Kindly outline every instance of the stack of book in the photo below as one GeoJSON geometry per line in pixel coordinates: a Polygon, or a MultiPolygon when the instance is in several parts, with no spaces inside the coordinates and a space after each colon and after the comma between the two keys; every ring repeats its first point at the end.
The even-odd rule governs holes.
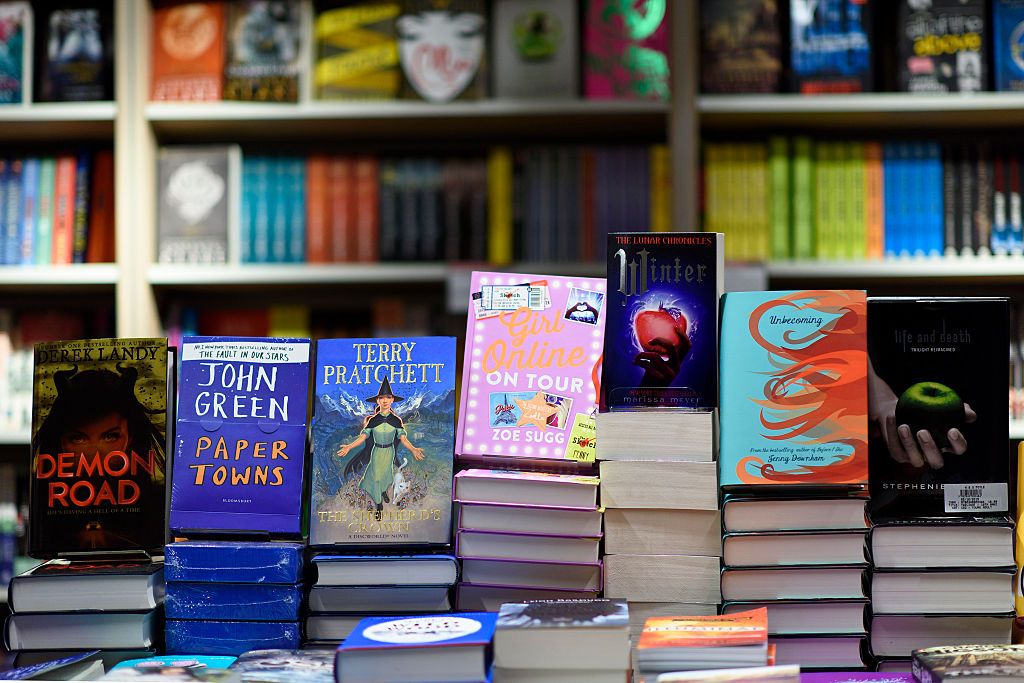
{"type": "Polygon", "coordinates": [[[375,615],[437,614],[451,610],[450,593],[459,573],[455,557],[445,554],[451,539],[451,510],[455,412],[455,339],[448,337],[395,337],[375,339],[320,339],[317,344],[312,432],[312,494],[310,514],[310,543],[316,550],[305,635],[310,646],[336,645],[346,639],[360,618],[375,615]]]}
{"type": "Polygon", "coordinates": [[[13,613],[4,631],[9,648],[30,656],[17,658],[19,665],[85,650],[132,651],[127,657],[158,647],[164,597],[162,548],[166,540],[165,494],[165,462],[169,391],[173,391],[174,363],[164,339],[99,339],[36,344],[34,356],[33,424],[28,555],[48,561],[13,579],[8,596],[13,613]]]}
{"type": "Polygon", "coordinates": [[[776,645],[778,664],[798,664],[803,668],[859,669],[865,666],[866,561],[864,539],[866,533],[864,487],[867,482],[867,305],[863,291],[730,292],[724,296],[722,328],[720,478],[726,495],[723,588],[727,613],[762,606],[768,609],[769,640],[776,645]]]}
{"type": "Polygon", "coordinates": [[[708,233],[611,233],[608,242],[608,282],[609,290],[602,385],[602,411],[597,416],[602,505],[605,509],[605,596],[630,600],[631,635],[636,639],[647,617],[687,614],[715,614],[720,601],[719,578],[721,539],[714,427],[717,398],[717,315],[724,274],[722,236],[708,233]]]}
{"type": "Polygon", "coordinates": [[[286,542],[197,541],[172,542],[166,546],[166,648],[169,653],[190,653],[239,655],[248,650],[298,647],[300,634],[299,621],[304,600],[303,571],[303,544],[286,542]]]}
{"type": "Polygon", "coordinates": [[[630,668],[629,620],[627,603],[620,600],[556,599],[503,604],[499,611],[494,640],[494,683],[528,683],[534,681],[587,681],[593,683],[621,683],[627,679],[630,668]]]}
{"type": "Polygon", "coordinates": [[[463,584],[459,589],[458,608],[495,607],[501,602],[562,597],[567,591],[580,598],[593,597],[601,590],[601,564],[599,558],[600,515],[596,501],[597,480],[593,466],[597,386],[606,310],[603,279],[474,272],[471,277],[465,360],[456,452],[463,463],[508,466],[510,471],[470,470],[458,476],[456,498],[468,502],[460,526],[457,552],[463,564],[463,584]]]}
{"type": "Polygon", "coordinates": [[[167,649],[172,653],[238,655],[252,649],[298,648],[300,636],[299,616],[304,602],[302,544],[286,540],[301,538],[302,524],[310,343],[308,339],[282,338],[196,337],[183,337],[174,474],[170,505],[170,525],[176,536],[189,540],[166,546],[171,572],[168,600],[167,649]]]}
{"type": "Polygon", "coordinates": [[[873,560],[871,645],[873,654],[893,668],[909,669],[911,652],[919,648],[962,644],[997,645],[1010,643],[1013,620],[1014,531],[1009,504],[1010,463],[1003,434],[1008,431],[1008,415],[996,386],[1007,371],[1006,349],[1009,337],[1009,305],[1007,299],[929,298],[872,298],[868,300],[872,412],[889,410],[892,427],[888,440],[881,436],[870,443],[871,487],[872,491],[870,547],[873,560]]]}

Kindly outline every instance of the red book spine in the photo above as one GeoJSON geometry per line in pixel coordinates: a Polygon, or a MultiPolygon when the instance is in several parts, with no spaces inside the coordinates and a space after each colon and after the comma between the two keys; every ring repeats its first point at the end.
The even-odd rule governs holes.
{"type": "Polygon", "coordinates": [[[328,187],[328,174],[329,158],[325,155],[312,155],[307,162],[307,200],[306,204],[307,236],[307,251],[306,260],[310,263],[326,263],[332,260],[332,252],[331,227],[328,215],[329,204],[328,187]]]}
{"type": "Polygon", "coordinates": [[[344,157],[336,157],[331,160],[329,175],[330,217],[332,236],[332,262],[348,262],[354,260],[354,255],[349,252],[351,241],[349,235],[353,230],[353,195],[352,164],[351,159],[344,157]]]}
{"type": "Polygon", "coordinates": [[[75,194],[76,160],[74,156],[62,156],[57,158],[55,174],[53,240],[52,263],[60,265],[73,263],[73,239],[75,194]]]}
{"type": "Polygon", "coordinates": [[[355,241],[353,252],[359,262],[373,262],[378,260],[379,217],[378,164],[376,158],[369,156],[357,158],[355,171],[356,177],[355,222],[356,230],[354,231],[355,241]]]}

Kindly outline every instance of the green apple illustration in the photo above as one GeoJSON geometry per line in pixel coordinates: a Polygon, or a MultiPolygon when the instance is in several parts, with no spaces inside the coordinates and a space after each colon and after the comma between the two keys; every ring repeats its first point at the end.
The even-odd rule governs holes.
{"type": "Polygon", "coordinates": [[[958,394],[951,388],[941,383],[932,381],[924,381],[912,385],[905,390],[899,398],[895,410],[896,425],[907,424],[914,434],[923,429],[929,431],[939,449],[949,447],[948,432],[951,428],[961,428],[965,421],[965,412],[964,403],[958,394]]]}

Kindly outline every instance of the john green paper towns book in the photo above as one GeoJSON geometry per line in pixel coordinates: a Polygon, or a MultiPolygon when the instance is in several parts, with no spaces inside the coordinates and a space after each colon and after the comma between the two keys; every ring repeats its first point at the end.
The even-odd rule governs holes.
{"type": "Polygon", "coordinates": [[[773,485],[829,486],[867,484],[867,408],[866,299],[864,291],[812,291],[727,293],[723,300],[720,367],[721,407],[720,480],[722,486],[773,485]]]}
{"type": "Polygon", "coordinates": [[[317,344],[314,411],[312,426],[313,452],[310,539],[312,545],[447,544],[450,537],[455,415],[455,338],[446,337],[320,340],[317,344]]]}

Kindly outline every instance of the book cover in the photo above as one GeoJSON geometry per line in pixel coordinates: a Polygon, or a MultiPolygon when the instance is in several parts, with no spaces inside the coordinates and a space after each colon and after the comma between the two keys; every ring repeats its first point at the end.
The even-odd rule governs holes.
{"type": "Polygon", "coordinates": [[[1006,298],[872,298],[868,301],[869,411],[872,432],[869,444],[871,509],[873,520],[926,516],[991,515],[1004,516],[1009,513],[1010,462],[1004,434],[1010,431],[1003,387],[1008,372],[1009,314],[1006,298]]]}
{"type": "Polygon", "coordinates": [[[0,104],[10,104],[23,103],[27,100],[26,95],[31,87],[31,62],[33,31],[32,24],[32,10],[29,2],[5,2],[0,5],[0,81],[0,104]]]}
{"type": "Polygon", "coordinates": [[[268,649],[298,649],[301,638],[301,622],[267,621],[263,622],[175,620],[167,619],[165,627],[166,650],[168,654],[190,654],[199,652],[205,655],[229,655],[238,656],[251,650],[268,649]]]}
{"type": "Polygon", "coordinates": [[[482,99],[486,91],[487,55],[486,51],[487,23],[486,4],[481,0],[406,0],[396,24],[399,55],[403,78],[402,91],[403,98],[437,102],[482,99]]]}
{"type": "Polygon", "coordinates": [[[285,338],[200,337],[184,337],[182,346],[175,461],[170,508],[170,525],[173,530],[257,532],[292,536],[302,533],[304,479],[310,344],[309,339],[285,338]]]}
{"type": "Polygon", "coordinates": [[[700,6],[701,72],[701,88],[703,93],[726,94],[749,93],[774,93],[780,90],[782,71],[782,37],[779,12],[780,3],[775,0],[705,0],[700,6]]]}
{"type": "Polygon", "coordinates": [[[868,0],[792,0],[789,5],[790,57],[791,91],[807,94],[864,92],[872,89],[873,36],[870,27],[873,4],[868,0]]]}
{"type": "Polygon", "coordinates": [[[1024,90],[1024,17],[1024,3],[1020,0],[992,0],[993,66],[995,86],[996,91],[1019,91],[1024,90]]]}
{"type": "Polygon", "coordinates": [[[178,666],[193,670],[205,668],[222,669],[229,667],[237,659],[232,656],[193,655],[188,657],[176,656],[157,656],[125,660],[114,665],[110,670],[139,669],[145,669],[157,666],[178,666]]]}
{"type": "Polygon", "coordinates": [[[29,555],[43,558],[65,553],[154,549],[162,546],[166,536],[165,500],[166,438],[168,408],[168,351],[165,339],[99,339],[41,343],[34,346],[32,466],[29,487],[30,502],[29,555]]]}
{"type": "Polygon", "coordinates": [[[171,543],[165,546],[165,579],[170,582],[214,582],[268,584],[295,584],[303,580],[304,560],[304,544],[289,542],[247,542],[191,540],[171,543]]]}
{"type": "Polygon", "coordinates": [[[504,603],[499,610],[495,630],[518,629],[602,628],[618,628],[627,629],[629,625],[628,603],[624,600],[596,599],[554,599],[504,603]]]}
{"type": "Polygon", "coordinates": [[[1015,613],[1018,618],[1024,617],[1024,576],[1024,476],[1024,442],[1019,442],[1017,456],[1017,490],[1015,520],[1015,558],[1016,562],[1015,599],[1015,613]]]}
{"type": "Polygon", "coordinates": [[[723,235],[717,233],[613,233],[608,236],[607,301],[602,380],[602,410],[659,407],[709,409],[718,406],[717,341],[718,302],[724,287],[723,235]]]}
{"type": "Polygon", "coordinates": [[[603,334],[606,317],[606,287],[604,279],[472,272],[465,358],[469,361],[463,378],[456,451],[463,459],[484,457],[590,463],[595,461],[595,423],[603,334]]]}
{"type": "Polygon", "coordinates": [[[767,645],[768,609],[762,608],[720,616],[654,617],[648,618],[636,647],[641,651],[663,648],[708,647],[724,647],[758,645],[767,645]]]}
{"type": "Polygon", "coordinates": [[[216,146],[212,147],[163,147],[158,154],[157,261],[163,263],[225,263],[238,257],[231,252],[232,233],[238,232],[238,185],[240,181],[240,149],[236,146],[216,146]]]}
{"type": "Polygon", "coordinates": [[[200,582],[168,582],[166,588],[164,611],[167,619],[253,621],[299,621],[305,593],[303,584],[283,585],[200,582]]]}
{"type": "Polygon", "coordinates": [[[395,23],[402,6],[397,2],[340,2],[325,3],[314,22],[315,60],[313,76],[314,96],[319,99],[361,100],[368,99],[393,99],[398,95],[401,78],[395,23]]]}
{"type": "Polygon", "coordinates": [[[225,35],[225,4],[221,2],[191,2],[183,4],[167,4],[154,7],[153,15],[150,99],[154,101],[216,101],[222,98],[224,87],[225,35]]]}
{"type": "Polygon", "coordinates": [[[100,2],[93,3],[47,3],[41,9],[39,25],[40,39],[36,46],[36,63],[38,67],[38,77],[35,83],[35,100],[41,102],[108,101],[114,99],[113,35],[114,23],[113,2],[100,2]]]}
{"type": "Polygon", "coordinates": [[[318,341],[314,394],[310,539],[312,545],[448,544],[450,535],[455,406],[455,338],[445,337],[411,337],[383,339],[326,339],[318,341]]]}
{"type": "Polygon", "coordinates": [[[44,579],[48,577],[85,577],[103,575],[150,575],[163,571],[163,564],[159,562],[124,560],[87,560],[71,562],[63,560],[50,560],[16,576],[13,580],[16,584],[31,579],[44,579]]]}
{"type": "Polygon", "coordinates": [[[867,482],[867,309],[864,291],[813,290],[781,292],[739,292],[726,294],[723,300],[721,359],[721,405],[720,478],[722,486],[766,485],[859,485],[867,482]]]}
{"type": "Polygon", "coordinates": [[[914,683],[915,680],[911,674],[890,672],[867,672],[843,671],[841,672],[805,672],[800,674],[800,683],[914,683]]]}
{"type": "Polygon", "coordinates": [[[243,682],[262,683],[330,683],[335,680],[334,674],[335,656],[334,648],[327,650],[257,650],[244,653],[228,668],[232,671],[238,673],[243,682]]]}
{"type": "Polygon", "coordinates": [[[224,73],[224,100],[279,102],[297,102],[299,95],[299,74],[303,72],[302,51],[301,7],[298,0],[231,0],[227,7],[226,62],[224,73]]]}
{"type": "Polygon", "coordinates": [[[650,0],[641,4],[620,2],[616,0],[588,0],[584,3],[582,36],[583,52],[583,88],[586,99],[619,99],[669,101],[671,89],[669,47],[670,3],[663,0],[650,0]]]}
{"type": "Polygon", "coordinates": [[[1018,677],[1024,674],[1024,645],[990,644],[979,645],[943,646],[914,650],[912,654],[912,672],[914,679],[923,683],[940,683],[946,680],[992,679],[1018,677]]]}
{"type": "Polygon", "coordinates": [[[480,612],[463,613],[409,617],[367,617],[360,622],[338,650],[339,657],[344,657],[344,652],[360,650],[386,650],[399,651],[411,648],[428,647],[488,646],[492,640],[498,616],[496,613],[480,612]]]}
{"type": "Polygon", "coordinates": [[[985,0],[929,0],[923,3],[912,0],[901,0],[899,4],[898,31],[898,89],[907,92],[973,92],[986,90],[988,79],[986,57],[991,39],[990,28],[987,24],[987,10],[985,0]]]}
{"type": "Polygon", "coordinates": [[[494,57],[494,84],[496,97],[527,97],[574,98],[579,94],[579,64],[577,3],[570,0],[502,0],[495,3],[492,42],[494,57]]]}
{"type": "Polygon", "coordinates": [[[44,680],[48,679],[57,680],[74,680],[79,678],[79,674],[86,671],[93,672],[92,665],[98,666],[98,671],[93,673],[103,674],[103,664],[98,660],[99,650],[89,650],[49,661],[10,669],[3,672],[4,680],[44,680]]]}

